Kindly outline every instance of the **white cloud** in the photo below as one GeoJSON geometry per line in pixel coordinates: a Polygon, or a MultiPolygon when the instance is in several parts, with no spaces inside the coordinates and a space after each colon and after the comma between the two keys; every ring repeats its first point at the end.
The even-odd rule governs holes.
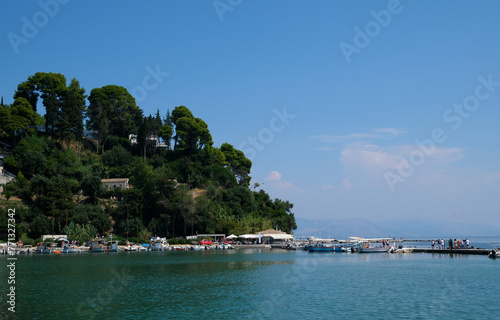
{"type": "Polygon", "coordinates": [[[362,139],[374,139],[378,137],[378,135],[377,134],[355,133],[354,134],[344,135],[315,135],[310,137],[321,142],[334,143],[338,143],[345,142],[362,139]]]}
{"type": "Polygon", "coordinates": [[[374,132],[385,133],[389,133],[393,135],[398,136],[398,135],[406,133],[406,131],[402,129],[398,128],[377,128],[373,130],[374,132]]]}
{"type": "Polygon", "coordinates": [[[400,155],[394,154],[390,154],[384,151],[379,148],[379,150],[350,149],[348,149],[341,151],[341,157],[339,161],[345,167],[356,167],[360,169],[369,169],[369,171],[378,171],[392,169],[396,168],[400,161],[400,155]]]}
{"type": "Polygon", "coordinates": [[[270,171],[266,177],[265,176],[264,180],[269,186],[277,189],[286,190],[301,191],[300,189],[288,181],[282,178],[282,176],[279,172],[275,171],[270,171]]]}
{"type": "Polygon", "coordinates": [[[349,190],[353,188],[353,186],[349,179],[348,178],[344,178],[341,185],[340,190],[344,190],[345,191],[349,190]]]}
{"type": "Polygon", "coordinates": [[[280,173],[276,171],[273,171],[269,172],[268,176],[264,178],[264,181],[277,181],[281,180],[282,177],[280,173]]]}
{"type": "MultiPolygon", "coordinates": [[[[384,172],[391,171],[397,174],[399,170],[405,172],[412,172],[411,176],[419,177],[418,182],[427,182],[436,181],[443,178],[448,169],[447,165],[454,163],[460,160],[464,157],[464,150],[459,148],[439,148],[435,147],[428,155],[423,152],[416,145],[407,145],[388,148],[384,148],[372,144],[366,145],[354,144],[341,151],[339,161],[344,169],[345,177],[349,179],[352,184],[373,186],[382,183],[386,183],[384,172]]],[[[413,178],[409,176],[405,176],[405,180],[413,178]]]]}
{"type": "Polygon", "coordinates": [[[489,182],[491,182],[495,181],[500,180],[500,172],[494,172],[492,173],[491,173],[485,176],[485,180],[489,182]]]}
{"type": "Polygon", "coordinates": [[[327,185],[323,185],[322,188],[322,189],[326,190],[331,189],[335,189],[335,186],[331,184],[327,185]]]}
{"type": "Polygon", "coordinates": [[[456,162],[460,160],[464,157],[464,150],[460,148],[436,148],[435,152],[428,157],[437,163],[435,164],[441,165],[445,165],[447,164],[456,162]]]}
{"type": "Polygon", "coordinates": [[[317,148],[314,150],[325,151],[330,151],[334,149],[330,147],[319,147],[321,148],[317,148]]]}
{"type": "Polygon", "coordinates": [[[405,130],[397,128],[376,128],[369,132],[353,133],[345,135],[314,135],[310,137],[321,142],[330,143],[342,143],[355,141],[360,140],[391,139],[406,132],[405,130]]]}

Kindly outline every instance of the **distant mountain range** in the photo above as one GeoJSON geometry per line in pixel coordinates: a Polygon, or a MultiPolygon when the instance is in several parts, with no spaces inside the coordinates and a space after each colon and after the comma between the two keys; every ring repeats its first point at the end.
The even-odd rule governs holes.
{"type": "Polygon", "coordinates": [[[402,237],[406,238],[417,237],[459,237],[482,236],[500,236],[500,228],[498,227],[485,224],[469,223],[447,222],[439,220],[413,220],[409,219],[401,220],[379,221],[374,221],[362,218],[336,219],[305,219],[296,217],[296,221],[298,228],[294,233],[296,237],[305,236],[303,237],[311,236],[323,238],[331,238],[344,239],[349,236],[370,237],[402,237]]]}

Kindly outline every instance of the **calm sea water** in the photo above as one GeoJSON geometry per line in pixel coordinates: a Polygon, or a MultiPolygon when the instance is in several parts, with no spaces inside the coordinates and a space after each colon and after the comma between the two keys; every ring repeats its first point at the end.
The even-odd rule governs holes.
{"type": "Polygon", "coordinates": [[[492,260],[484,256],[455,256],[443,254],[367,254],[290,252],[278,250],[240,250],[215,251],[103,253],[66,255],[41,255],[19,256],[16,262],[16,317],[7,311],[8,273],[6,256],[0,257],[0,277],[4,294],[0,319],[275,319],[498,319],[500,315],[500,260],[492,260]]]}

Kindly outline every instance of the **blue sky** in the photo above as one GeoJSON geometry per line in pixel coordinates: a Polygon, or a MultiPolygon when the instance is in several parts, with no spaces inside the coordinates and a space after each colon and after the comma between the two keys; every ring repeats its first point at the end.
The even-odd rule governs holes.
{"type": "Polygon", "coordinates": [[[493,1],[379,1],[269,1],[255,0],[115,2],[44,0],[39,1],[3,3],[4,16],[0,21],[2,36],[0,43],[1,61],[0,94],[8,104],[18,84],[37,72],[56,72],[64,74],[69,81],[75,76],[87,91],[109,84],[123,85],[136,97],[145,114],[155,113],[158,108],[162,115],[179,105],[184,105],[207,123],[217,146],[227,142],[244,151],[253,160],[252,179],[272,195],[295,203],[295,216],[305,218],[343,218],[360,217],[376,220],[415,218],[492,224],[500,227],[500,169],[499,112],[500,96],[500,19],[500,3],[493,1]]]}

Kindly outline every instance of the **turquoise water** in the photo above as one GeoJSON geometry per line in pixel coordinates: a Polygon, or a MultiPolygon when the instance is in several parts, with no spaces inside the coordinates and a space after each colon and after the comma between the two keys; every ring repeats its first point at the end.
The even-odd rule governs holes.
{"type": "MultiPolygon", "coordinates": [[[[8,306],[4,301],[0,314],[1,319],[204,319],[498,319],[500,314],[500,290],[498,282],[500,273],[500,260],[491,260],[484,256],[455,256],[440,254],[366,254],[289,252],[278,250],[227,250],[221,251],[145,252],[18,256],[16,263],[16,317],[6,310],[8,306]]],[[[7,260],[4,255],[0,261],[5,266],[0,269],[5,302],[8,293],[7,282],[8,275],[7,260]]]]}

